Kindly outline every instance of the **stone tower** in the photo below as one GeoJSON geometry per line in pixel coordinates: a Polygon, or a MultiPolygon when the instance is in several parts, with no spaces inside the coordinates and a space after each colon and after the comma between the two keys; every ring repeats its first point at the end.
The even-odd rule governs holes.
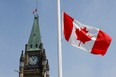
{"type": "Polygon", "coordinates": [[[20,58],[19,74],[19,77],[49,77],[49,65],[48,60],[46,56],[45,49],[43,48],[43,44],[41,40],[41,38],[39,26],[38,15],[34,15],[34,20],[32,28],[28,42],[25,46],[25,50],[24,52],[22,51],[20,58]]]}

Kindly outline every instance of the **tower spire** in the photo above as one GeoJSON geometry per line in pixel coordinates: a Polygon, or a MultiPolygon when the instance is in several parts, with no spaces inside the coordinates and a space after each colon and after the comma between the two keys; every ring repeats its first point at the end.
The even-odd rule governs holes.
{"type": "Polygon", "coordinates": [[[20,62],[24,62],[24,60],[23,49],[20,57],[20,62]]]}
{"type": "Polygon", "coordinates": [[[30,35],[27,46],[27,50],[26,48],[27,51],[40,50],[40,46],[42,42],[41,43],[41,38],[39,26],[38,15],[34,15],[34,20],[32,29],[30,35]]]}

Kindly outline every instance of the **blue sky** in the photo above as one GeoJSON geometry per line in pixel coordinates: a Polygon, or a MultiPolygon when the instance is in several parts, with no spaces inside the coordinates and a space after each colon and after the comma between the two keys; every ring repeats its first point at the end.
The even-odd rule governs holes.
{"type": "MultiPolygon", "coordinates": [[[[116,25],[116,1],[114,0],[61,0],[61,11],[64,11],[77,20],[84,24],[93,26],[103,30],[111,36],[113,40],[105,56],[104,57],[91,54],[72,46],[67,42],[63,39],[62,42],[63,65],[63,77],[115,77],[116,75],[115,71],[116,71],[116,54],[115,50],[116,48],[116,25]]],[[[18,70],[19,66],[19,59],[21,52],[21,51],[25,49],[25,45],[28,41],[32,26],[33,22],[33,16],[32,11],[34,10],[35,6],[35,1],[37,0],[0,0],[0,51],[0,77],[18,77],[18,73],[13,70],[18,70]]],[[[58,77],[58,73],[57,71],[58,67],[57,62],[58,62],[57,57],[57,0],[38,0],[38,2],[39,22],[41,31],[42,41],[46,50],[46,53],[49,60],[50,68],[50,77],[58,77]]]]}

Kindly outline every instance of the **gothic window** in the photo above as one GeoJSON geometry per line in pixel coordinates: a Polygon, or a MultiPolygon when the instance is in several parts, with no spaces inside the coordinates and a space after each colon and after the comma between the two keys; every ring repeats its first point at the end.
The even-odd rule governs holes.
{"type": "Polygon", "coordinates": [[[36,44],[36,49],[38,46],[38,44],[36,44]]]}
{"type": "Polygon", "coordinates": [[[32,44],[31,43],[30,48],[32,48],[32,44]]]}

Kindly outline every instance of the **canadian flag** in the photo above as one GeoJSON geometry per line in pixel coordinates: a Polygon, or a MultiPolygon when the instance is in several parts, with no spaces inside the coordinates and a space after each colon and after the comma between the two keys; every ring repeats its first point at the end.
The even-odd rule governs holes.
{"type": "Polygon", "coordinates": [[[111,38],[111,37],[101,30],[97,28],[85,25],[77,21],[64,12],[63,15],[63,23],[64,27],[63,25],[64,29],[63,27],[64,31],[64,36],[67,41],[72,44],[72,45],[84,50],[93,54],[100,55],[104,56],[110,44],[112,39],[111,38]]]}
{"type": "Polygon", "coordinates": [[[37,9],[34,9],[33,14],[38,11],[37,10],[37,9]]]}

